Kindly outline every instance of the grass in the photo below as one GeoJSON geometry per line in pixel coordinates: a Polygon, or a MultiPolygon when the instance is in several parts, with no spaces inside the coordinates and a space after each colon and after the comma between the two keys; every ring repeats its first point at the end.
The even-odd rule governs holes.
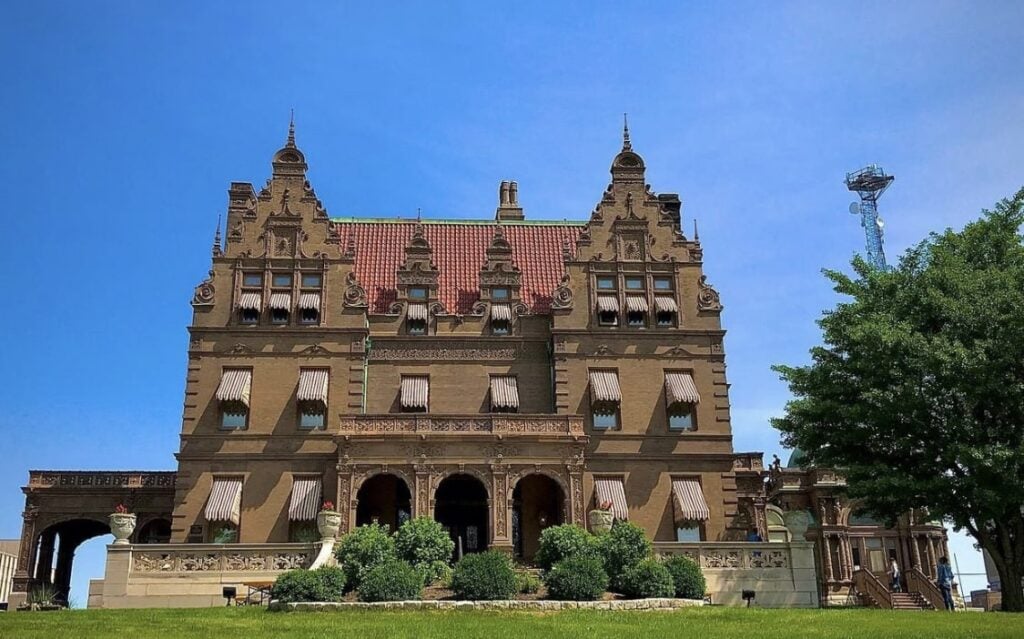
{"type": "Polygon", "coordinates": [[[666,612],[569,611],[556,613],[441,611],[356,611],[313,613],[271,613],[259,608],[225,608],[182,610],[89,610],[36,613],[0,613],[0,639],[104,638],[169,639],[174,637],[267,639],[278,637],[293,639],[329,637],[390,637],[416,639],[443,637],[500,639],[526,637],[584,637],[588,639],[644,637],[681,637],[705,639],[806,638],[824,639],[1005,638],[1024,638],[1024,616],[1001,613],[960,613],[864,610],[772,610],[717,607],[666,612]]]}

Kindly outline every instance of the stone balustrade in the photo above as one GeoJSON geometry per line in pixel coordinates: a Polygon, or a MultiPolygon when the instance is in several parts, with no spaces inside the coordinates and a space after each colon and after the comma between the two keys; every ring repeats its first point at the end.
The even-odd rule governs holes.
{"type": "Polygon", "coordinates": [[[137,544],[131,547],[131,573],[174,573],[229,572],[252,572],[281,571],[309,567],[316,555],[313,544],[294,543],[290,544],[137,544]]]}
{"type": "Polygon", "coordinates": [[[34,470],[29,473],[28,488],[73,488],[77,487],[88,488],[174,488],[177,473],[173,471],[60,471],[34,470]]]}
{"type": "Polygon", "coordinates": [[[585,435],[583,417],[578,415],[537,415],[515,414],[489,415],[405,415],[384,414],[343,416],[340,421],[340,434],[347,435],[471,433],[505,435],[566,435],[580,437],[585,435]]]}

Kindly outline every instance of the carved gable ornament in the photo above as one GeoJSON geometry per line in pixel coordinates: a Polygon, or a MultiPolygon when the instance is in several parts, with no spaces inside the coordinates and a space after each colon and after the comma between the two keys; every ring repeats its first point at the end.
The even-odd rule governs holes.
{"type": "Polygon", "coordinates": [[[698,310],[703,311],[719,311],[723,308],[720,299],[719,293],[707,283],[707,279],[706,275],[702,275],[699,280],[698,303],[698,310]]]}
{"type": "Polygon", "coordinates": [[[417,223],[410,241],[405,250],[405,263],[397,270],[397,282],[400,289],[400,295],[404,297],[404,289],[410,285],[429,286],[436,291],[438,276],[438,270],[432,261],[432,248],[429,241],[424,237],[422,224],[417,223]]]}
{"type": "Polygon", "coordinates": [[[214,270],[209,270],[208,277],[195,288],[193,297],[191,303],[194,307],[206,307],[214,305],[215,293],[215,288],[213,283],[214,275],[214,270]]]}
{"type": "Polygon", "coordinates": [[[367,306],[367,297],[366,292],[358,280],[354,271],[350,271],[346,276],[346,287],[343,296],[343,306],[350,308],[362,308],[367,306]]]}

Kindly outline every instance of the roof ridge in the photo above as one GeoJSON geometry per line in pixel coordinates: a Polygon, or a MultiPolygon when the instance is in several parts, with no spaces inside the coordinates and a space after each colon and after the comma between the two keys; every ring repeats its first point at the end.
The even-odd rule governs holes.
{"type": "Polygon", "coordinates": [[[420,223],[426,225],[442,225],[491,226],[497,225],[506,226],[554,226],[581,227],[587,225],[588,221],[584,220],[503,220],[499,222],[493,219],[447,218],[422,218],[418,220],[414,218],[357,217],[344,216],[342,217],[331,217],[330,221],[334,223],[399,224],[411,224],[420,223]]]}

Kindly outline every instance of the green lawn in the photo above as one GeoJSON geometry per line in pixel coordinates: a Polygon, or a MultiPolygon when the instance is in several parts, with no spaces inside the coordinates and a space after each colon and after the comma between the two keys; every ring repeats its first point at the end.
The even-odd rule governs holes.
{"type": "Polygon", "coordinates": [[[385,611],[377,612],[271,613],[255,608],[186,610],[90,610],[37,613],[0,613],[0,639],[90,639],[104,637],[115,639],[168,639],[172,637],[194,637],[260,639],[279,637],[293,639],[329,637],[405,637],[419,639],[442,637],[500,639],[506,637],[541,639],[564,637],[608,638],[641,637],[692,637],[696,639],[852,638],[863,639],[903,638],[1024,638],[1024,615],[985,613],[900,612],[868,610],[825,610],[817,611],[720,608],[689,609],[671,612],[628,612],[572,611],[545,614],[522,612],[439,612],[385,611]]]}

